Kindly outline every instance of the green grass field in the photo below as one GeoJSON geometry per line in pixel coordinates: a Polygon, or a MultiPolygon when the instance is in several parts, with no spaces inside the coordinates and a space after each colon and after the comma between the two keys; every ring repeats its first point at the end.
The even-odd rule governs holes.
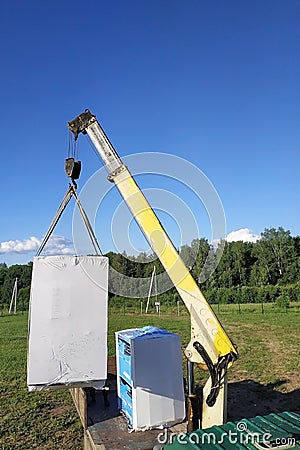
{"type": "MultiPolygon", "coordinates": [[[[0,450],[25,449],[45,449],[74,450],[82,448],[82,428],[68,390],[28,393],[26,385],[27,315],[0,316],[0,386],[1,396],[0,419],[0,450]]],[[[219,312],[221,321],[231,338],[238,346],[240,358],[230,370],[229,381],[254,380],[261,385],[276,384],[283,394],[299,389],[300,382],[299,369],[299,329],[300,319],[299,306],[286,312],[275,311],[271,307],[263,314],[259,314],[257,310],[245,313],[238,311],[236,305],[232,307],[224,305],[219,312]],[[277,382],[284,379],[284,383],[277,382]]],[[[114,355],[114,332],[121,329],[149,325],[154,325],[179,334],[184,348],[189,341],[189,316],[183,313],[178,317],[175,312],[171,315],[157,315],[122,314],[111,311],[109,315],[109,332],[108,336],[109,354],[114,355]]],[[[197,370],[197,382],[204,378],[205,374],[197,370]]]]}

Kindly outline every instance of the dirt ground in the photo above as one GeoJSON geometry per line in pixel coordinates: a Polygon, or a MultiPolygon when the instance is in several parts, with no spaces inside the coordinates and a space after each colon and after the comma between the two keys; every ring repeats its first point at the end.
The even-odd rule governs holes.
{"type": "Polygon", "coordinates": [[[289,375],[289,377],[267,385],[261,384],[253,380],[242,380],[236,379],[228,384],[228,420],[236,421],[245,418],[250,418],[259,415],[266,415],[272,413],[280,413],[286,411],[292,411],[300,414],[300,373],[293,375],[289,375]]]}

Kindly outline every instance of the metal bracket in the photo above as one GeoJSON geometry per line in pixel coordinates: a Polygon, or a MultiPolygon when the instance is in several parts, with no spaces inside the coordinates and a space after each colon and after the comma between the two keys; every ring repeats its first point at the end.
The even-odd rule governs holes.
{"type": "Polygon", "coordinates": [[[78,136],[82,131],[83,134],[87,134],[86,133],[85,129],[94,122],[96,121],[96,116],[91,113],[87,108],[83,113],[78,116],[73,120],[67,124],[67,125],[69,129],[74,135],[75,140],[77,140],[78,136]]]}
{"type": "Polygon", "coordinates": [[[107,178],[110,182],[114,182],[114,178],[118,175],[125,170],[126,170],[126,166],[123,164],[116,169],[110,173],[109,174],[107,177],[107,178]]]}

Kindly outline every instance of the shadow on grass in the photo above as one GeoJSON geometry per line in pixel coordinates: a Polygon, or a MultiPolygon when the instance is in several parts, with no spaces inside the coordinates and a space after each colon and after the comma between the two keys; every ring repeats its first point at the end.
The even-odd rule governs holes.
{"type": "Polygon", "coordinates": [[[272,413],[276,413],[277,414],[286,411],[292,411],[300,414],[300,389],[285,393],[279,391],[278,388],[282,389],[287,382],[287,380],[283,379],[271,384],[265,385],[261,384],[253,380],[246,380],[238,382],[228,383],[228,420],[235,421],[245,418],[252,418],[258,415],[266,415],[272,413]]]}

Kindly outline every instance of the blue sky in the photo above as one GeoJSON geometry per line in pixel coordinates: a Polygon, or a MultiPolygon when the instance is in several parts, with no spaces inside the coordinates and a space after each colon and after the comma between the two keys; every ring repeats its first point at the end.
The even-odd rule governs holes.
{"type": "MultiPolygon", "coordinates": [[[[68,135],[66,124],[87,107],[96,115],[121,157],[142,152],[165,153],[183,158],[202,170],[217,190],[224,208],[228,234],[247,228],[256,236],[266,228],[282,226],[294,235],[300,234],[299,192],[300,100],[300,2],[293,0],[227,1],[177,0],[99,1],[14,1],[2,3],[0,20],[1,48],[0,96],[1,100],[1,190],[0,261],[10,264],[32,261],[36,244],[45,232],[67,187],[63,161],[67,157],[68,135]]],[[[101,222],[109,222],[120,202],[118,193],[111,191],[111,199],[97,212],[96,231],[103,251],[111,249],[111,236],[101,222]]],[[[79,156],[84,165],[79,185],[80,190],[101,164],[82,136],[79,143],[79,156]]],[[[196,218],[201,235],[209,237],[208,227],[201,224],[208,221],[200,206],[181,188],[174,185],[172,193],[183,199],[196,218]]],[[[53,250],[62,249],[72,238],[72,205],[54,233],[57,237],[52,242],[53,250]]],[[[143,188],[155,189],[157,184],[167,190],[167,182],[158,181],[156,176],[140,176],[138,181],[143,188]]],[[[161,218],[179,246],[180,227],[162,211],[161,218]]],[[[137,229],[130,224],[131,241],[136,239],[137,229]]],[[[144,249],[142,240],[135,243],[139,251],[144,249]]],[[[117,237],[122,248],[122,226],[117,237]]]]}

